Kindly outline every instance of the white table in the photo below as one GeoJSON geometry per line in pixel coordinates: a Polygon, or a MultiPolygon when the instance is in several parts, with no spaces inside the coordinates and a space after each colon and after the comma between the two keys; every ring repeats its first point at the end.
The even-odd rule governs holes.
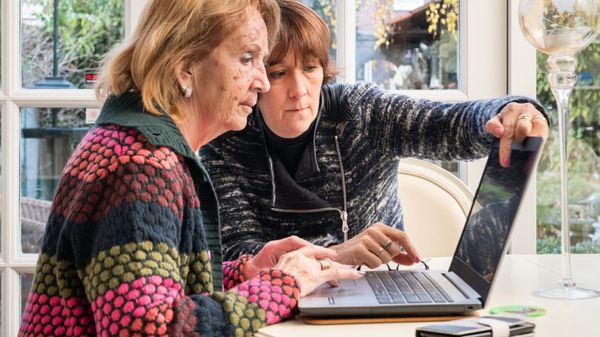
{"type": "MultiPolygon", "coordinates": [[[[536,325],[536,336],[543,337],[600,336],[600,299],[567,301],[542,299],[532,295],[533,290],[553,287],[561,276],[560,255],[506,255],[499,272],[498,278],[486,308],[507,305],[525,305],[540,306],[548,310],[545,316],[531,319],[536,325]]],[[[292,320],[261,329],[257,336],[268,337],[294,337],[299,336],[322,337],[360,337],[371,336],[384,337],[415,336],[415,328],[428,323],[355,324],[349,325],[308,325],[298,320],[292,320]]],[[[580,255],[572,255],[573,276],[580,286],[600,290],[600,255],[584,254],[580,255]]],[[[432,268],[448,269],[450,258],[436,258],[429,262],[432,268]]]]}

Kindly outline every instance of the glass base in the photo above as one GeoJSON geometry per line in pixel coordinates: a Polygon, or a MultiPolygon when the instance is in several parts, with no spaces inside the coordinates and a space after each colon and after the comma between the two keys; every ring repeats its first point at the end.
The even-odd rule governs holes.
{"type": "Polygon", "coordinates": [[[593,298],[600,297],[600,292],[595,290],[576,287],[574,280],[570,279],[564,279],[559,281],[559,285],[555,288],[551,289],[537,290],[533,292],[534,295],[540,297],[549,299],[570,300],[589,299],[593,298]]]}

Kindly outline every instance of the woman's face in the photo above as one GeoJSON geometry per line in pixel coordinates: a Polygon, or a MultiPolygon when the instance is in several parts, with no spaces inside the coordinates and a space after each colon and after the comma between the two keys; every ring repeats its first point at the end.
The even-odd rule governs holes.
{"type": "Polygon", "coordinates": [[[285,138],[295,138],[307,130],[316,117],[318,112],[320,93],[324,75],[322,66],[316,57],[304,57],[289,51],[280,63],[267,66],[267,73],[271,88],[269,92],[261,95],[258,105],[269,129],[279,136],[285,138]]]}
{"type": "Polygon", "coordinates": [[[246,126],[247,118],[257,101],[258,92],[265,92],[269,90],[269,83],[265,73],[264,60],[268,47],[268,38],[266,25],[256,10],[245,23],[241,22],[238,31],[215,48],[208,57],[192,69],[192,77],[194,81],[192,98],[194,99],[195,110],[203,113],[203,123],[211,125],[205,116],[210,116],[223,130],[241,130],[246,126]]]}

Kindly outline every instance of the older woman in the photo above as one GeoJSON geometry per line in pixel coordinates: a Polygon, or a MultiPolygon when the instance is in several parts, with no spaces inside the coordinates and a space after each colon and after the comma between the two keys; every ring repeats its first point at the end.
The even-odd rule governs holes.
{"type": "Polygon", "coordinates": [[[398,161],[404,156],[446,160],[480,158],[488,153],[493,137],[501,137],[500,160],[505,167],[509,163],[511,139],[522,141],[525,136],[544,135],[549,131],[547,121],[534,102],[526,98],[513,97],[448,104],[416,99],[383,91],[371,83],[329,84],[335,74],[328,53],[330,35],[327,26],[316,13],[300,1],[278,0],[282,15],[281,36],[267,60],[267,73],[272,89],[267,93],[261,94],[257,108],[249,118],[248,126],[241,133],[228,133],[202,149],[203,160],[217,185],[225,256],[229,258],[257,251],[268,241],[292,234],[304,238],[313,243],[330,247],[338,252],[337,261],[352,264],[363,264],[373,267],[392,260],[406,265],[419,260],[418,253],[404,232],[397,180],[398,161]]]}
{"type": "Polygon", "coordinates": [[[262,60],[277,31],[280,13],[274,0],[154,0],[148,6],[133,39],[109,58],[98,92],[108,94],[96,126],[84,138],[67,164],[57,190],[37,266],[34,283],[23,315],[19,336],[139,336],[143,335],[178,336],[241,336],[251,334],[262,326],[290,317],[300,297],[327,280],[361,277],[353,269],[328,260],[336,253],[292,237],[269,243],[254,257],[248,255],[223,264],[225,292],[213,291],[211,259],[215,268],[221,269],[217,206],[209,177],[194,154],[201,146],[225,131],[243,129],[259,94],[270,89],[262,60]]]}

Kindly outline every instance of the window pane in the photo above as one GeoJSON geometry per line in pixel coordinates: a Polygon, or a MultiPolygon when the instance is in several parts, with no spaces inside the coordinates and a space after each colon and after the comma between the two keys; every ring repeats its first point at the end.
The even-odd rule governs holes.
{"type": "Polygon", "coordinates": [[[21,294],[20,311],[21,315],[24,311],[27,299],[28,294],[31,289],[33,280],[33,274],[20,274],[20,284],[21,294]]]}
{"type": "MultiPolygon", "coordinates": [[[[569,207],[571,230],[571,247],[573,253],[600,253],[600,48],[600,38],[579,54],[577,70],[579,78],[571,97],[569,123],[570,131],[568,139],[569,207]]],[[[560,253],[560,167],[556,105],[547,81],[546,56],[538,53],[537,96],[540,101],[552,114],[554,123],[539,165],[537,209],[537,249],[539,253],[560,253]]]]}
{"type": "Polygon", "coordinates": [[[305,4],[315,10],[324,20],[327,24],[330,31],[330,39],[331,43],[330,48],[330,55],[332,58],[332,60],[335,64],[336,46],[336,34],[337,30],[336,7],[336,0],[302,0],[305,4]]]}
{"type": "Polygon", "coordinates": [[[109,49],[124,37],[123,12],[123,0],[65,0],[61,1],[47,0],[21,0],[21,42],[22,86],[26,88],[53,88],[62,89],[71,87],[78,88],[88,88],[92,86],[91,80],[86,81],[86,75],[94,76],[101,60],[109,49]],[[54,25],[55,5],[58,15],[57,26],[54,25]]]}
{"type": "Polygon", "coordinates": [[[40,248],[46,222],[49,214],[51,201],[59,178],[64,166],[88,128],[85,124],[85,109],[79,108],[21,108],[21,122],[22,134],[20,151],[21,169],[21,209],[22,251],[26,253],[38,253],[40,248]]]}
{"type": "Polygon", "coordinates": [[[378,83],[380,87],[393,90],[416,89],[457,89],[459,75],[458,56],[458,0],[356,0],[357,7],[357,30],[356,34],[357,62],[356,79],[378,83]]]}

